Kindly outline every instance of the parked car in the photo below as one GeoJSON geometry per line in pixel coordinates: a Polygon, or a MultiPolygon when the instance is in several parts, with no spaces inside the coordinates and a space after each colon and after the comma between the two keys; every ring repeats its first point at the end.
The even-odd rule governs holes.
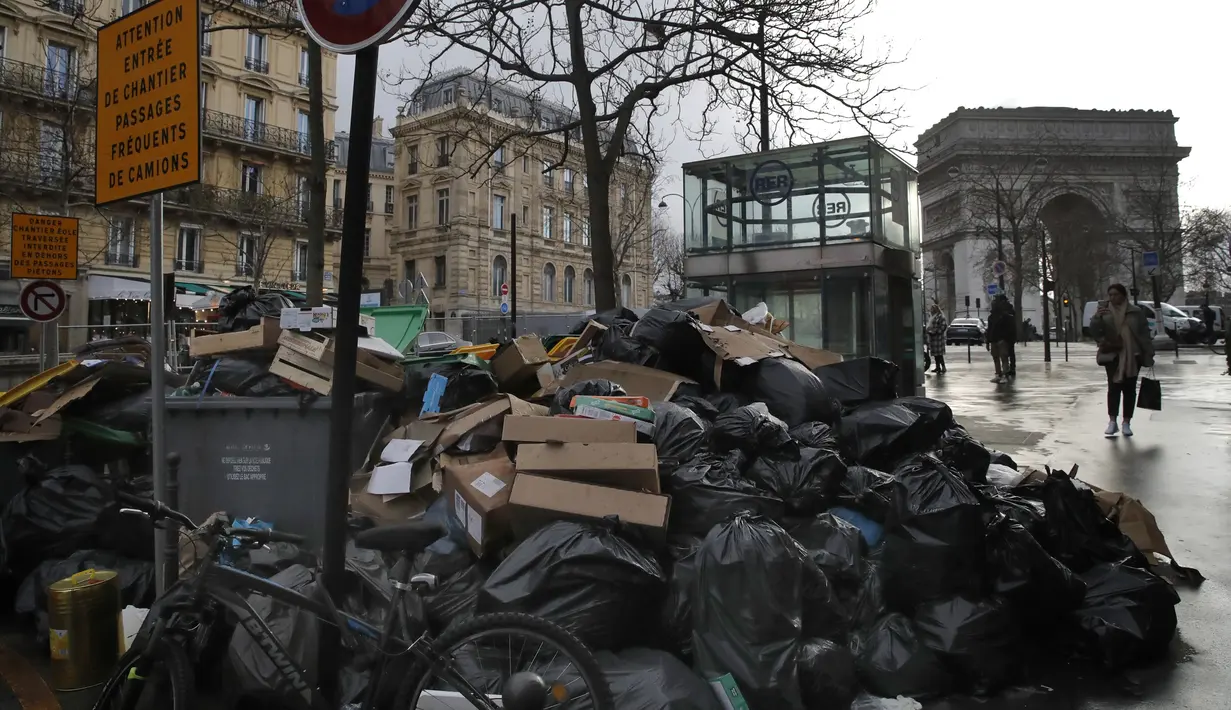
{"type": "Polygon", "coordinates": [[[455,338],[447,333],[436,331],[424,331],[417,336],[414,342],[414,354],[420,356],[439,355],[446,354],[460,347],[472,346],[471,342],[455,338]]]}
{"type": "MultiPolygon", "coordinates": [[[[1227,330],[1226,325],[1226,315],[1224,310],[1221,306],[1215,305],[1209,306],[1215,313],[1214,329],[1214,334],[1217,339],[1221,339],[1226,337],[1227,330]]],[[[1204,328],[1204,323],[1202,309],[1200,305],[1184,305],[1176,307],[1190,316],[1199,320],[1204,328]]]]}
{"type": "Polygon", "coordinates": [[[979,318],[957,318],[951,321],[946,332],[946,341],[948,345],[964,344],[981,345],[985,342],[986,324],[979,318]]]}
{"type": "MultiPolygon", "coordinates": [[[[1160,303],[1158,311],[1163,318],[1158,317],[1151,301],[1139,301],[1135,303],[1145,314],[1156,344],[1177,340],[1181,343],[1194,343],[1199,341],[1204,331],[1204,326],[1199,319],[1191,317],[1179,308],[1165,302],[1160,303]]],[[[1091,337],[1089,330],[1089,323],[1098,307],[1098,301],[1089,301],[1084,305],[1082,320],[1082,332],[1085,337],[1091,337]]]]}

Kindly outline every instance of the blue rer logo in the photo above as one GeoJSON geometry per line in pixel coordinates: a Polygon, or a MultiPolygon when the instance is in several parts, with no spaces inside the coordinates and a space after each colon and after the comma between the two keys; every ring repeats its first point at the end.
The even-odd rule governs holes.
{"type": "Polygon", "coordinates": [[[379,0],[336,0],[333,6],[333,11],[336,15],[345,16],[352,16],[364,14],[370,10],[378,4],[379,0]]]}

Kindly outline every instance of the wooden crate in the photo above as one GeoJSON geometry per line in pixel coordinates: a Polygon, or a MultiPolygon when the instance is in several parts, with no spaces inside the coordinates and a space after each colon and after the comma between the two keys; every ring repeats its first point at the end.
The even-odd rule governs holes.
{"type": "MultiPolygon", "coordinates": [[[[279,339],[281,345],[270,368],[270,372],[301,386],[324,395],[329,395],[332,385],[334,352],[332,339],[316,334],[304,334],[284,330],[279,339]]],[[[361,349],[357,352],[356,377],[391,391],[401,391],[404,385],[403,372],[399,365],[381,360],[372,354],[361,349]]]]}

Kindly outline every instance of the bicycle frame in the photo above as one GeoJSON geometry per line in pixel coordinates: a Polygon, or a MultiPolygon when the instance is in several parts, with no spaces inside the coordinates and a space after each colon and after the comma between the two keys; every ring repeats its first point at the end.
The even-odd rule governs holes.
{"type": "Polygon", "coordinates": [[[142,648],[153,647],[158,635],[166,631],[170,615],[181,609],[200,609],[202,597],[215,600],[233,614],[239,626],[248,632],[279,673],[278,692],[286,698],[294,698],[301,710],[335,710],[309,681],[305,673],[247,599],[250,594],[265,596],[295,608],[308,611],[324,622],[339,625],[340,630],[353,632],[379,644],[380,658],[370,677],[368,691],[362,706],[366,710],[373,710],[375,691],[384,673],[390,648],[411,653],[428,668],[446,679],[460,694],[477,707],[495,709],[495,705],[454,671],[447,660],[434,652],[427,633],[412,642],[392,635],[400,613],[404,586],[395,585],[391,611],[382,630],[337,609],[326,598],[318,600],[250,573],[216,563],[210,556],[195,579],[182,581],[166,595],[164,604],[157,604],[159,616],[148,636],[140,636],[133,642],[142,648]]]}

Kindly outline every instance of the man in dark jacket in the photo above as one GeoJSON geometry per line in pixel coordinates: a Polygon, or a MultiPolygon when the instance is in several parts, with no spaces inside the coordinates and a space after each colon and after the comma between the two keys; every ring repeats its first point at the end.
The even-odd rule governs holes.
{"type": "Polygon", "coordinates": [[[1008,377],[1014,375],[1013,364],[1010,356],[1015,342],[1013,307],[1004,296],[997,296],[992,304],[988,319],[987,338],[993,358],[996,376],[991,381],[998,384],[1006,382],[1008,377]]]}

